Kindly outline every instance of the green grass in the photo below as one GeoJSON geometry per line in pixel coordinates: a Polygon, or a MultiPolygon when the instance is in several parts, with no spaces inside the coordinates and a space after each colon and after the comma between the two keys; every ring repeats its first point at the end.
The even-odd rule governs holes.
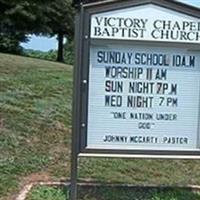
{"type": "MultiPolygon", "coordinates": [[[[0,54],[0,153],[0,200],[10,199],[9,195],[18,191],[20,187],[24,182],[24,178],[34,173],[44,174],[54,180],[59,180],[70,176],[71,115],[72,91],[72,67],[62,64],[23,57],[4,54],[0,54]]],[[[79,179],[85,178],[100,182],[125,183],[130,183],[138,185],[177,185],[200,184],[200,161],[196,160],[164,160],[122,159],[88,158],[81,158],[79,161],[79,179]]]]}
{"type": "Polygon", "coordinates": [[[20,57],[3,54],[0,54],[0,153],[0,198],[5,195],[18,189],[19,181],[23,177],[35,172],[46,171],[56,171],[57,168],[62,168],[63,172],[68,175],[69,155],[71,123],[72,80],[72,67],[66,65],[34,59],[20,57]]]}
{"type": "MultiPolygon", "coordinates": [[[[173,189],[175,190],[169,189],[165,190],[151,189],[137,189],[125,188],[127,189],[121,188],[93,188],[89,187],[91,188],[79,188],[79,200],[196,200],[200,199],[200,194],[190,191],[178,189],[173,189]]],[[[69,192],[65,190],[67,189],[45,186],[36,186],[29,194],[27,200],[42,200],[46,199],[51,200],[68,200],[69,198],[69,192]]]]}
{"type": "Polygon", "coordinates": [[[51,187],[45,186],[38,186],[34,188],[30,193],[27,198],[27,200],[66,200],[66,197],[68,200],[68,195],[66,191],[62,188],[51,187]]]}

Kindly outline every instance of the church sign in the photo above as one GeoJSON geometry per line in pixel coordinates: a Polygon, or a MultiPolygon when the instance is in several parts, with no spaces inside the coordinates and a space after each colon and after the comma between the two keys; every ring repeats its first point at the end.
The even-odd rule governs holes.
{"type": "Polygon", "coordinates": [[[77,35],[78,44],[77,49],[78,60],[76,64],[75,76],[75,83],[74,136],[74,144],[78,146],[78,154],[83,155],[90,155],[140,157],[198,157],[200,153],[200,130],[199,125],[200,99],[200,10],[172,1],[153,1],[119,1],[88,4],[83,5],[81,12],[78,18],[77,35]]]}
{"type": "Polygon", "coordinates": [[[170,12],[166,9],[151,5],[152,6],[143,6],[131,8],[128,8],[111,12],[92,15],[91,22],[91,38],[102,39],[109,39],[128,40],[151,41],[179,42],[196,43],[200,43],[200,21],[195,19],[194,17],[189,17],[179,13],[171,11],[170,12]]]}

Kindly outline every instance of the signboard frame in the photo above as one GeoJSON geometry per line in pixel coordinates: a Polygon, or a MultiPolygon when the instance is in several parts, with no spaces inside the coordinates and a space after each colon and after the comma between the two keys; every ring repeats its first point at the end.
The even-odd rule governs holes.
{"type": "MultiPolygon", "coordinates": [[[[150,3],[155,5],[173,10],[193,17],[200,18],[200,9],[194,9],[193,7],[184,5],[180,3],[174,1],[158,0],[138,0],[132,1],[126,0],[128,1],[110,1],[100,2],[88,4],[81,4],[80,10],[79,14],[76,19],[76,60],[74,74],[74,89],[73,112],[73,132],[72,145],[74,149],[73,152],[80,156],[91,156],[114,157],[139,157],[143,158],[147,157],[156,158],[200,158],[200,150],[143,150],[129,150],[99,149],[86,149],[87,139],[87,130],[88,96],[88,92],[89,86],[88,82],[89,78],[89,60],[90,44],[91,40],[99,40],[97,39],[90,39],[90,25],[91,15],[104,12],[113,11],[119,9],[123,9],[131,7],[138,6],[146,5],[150,3]]],[[[158,44],[163,42],[155,42],[158,44]]]]}

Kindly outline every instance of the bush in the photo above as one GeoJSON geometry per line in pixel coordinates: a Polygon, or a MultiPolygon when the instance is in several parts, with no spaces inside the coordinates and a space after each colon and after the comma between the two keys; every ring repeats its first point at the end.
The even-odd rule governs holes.
{"type": "Polygon", "coordinates": [[[24,36],[16,33],[17,34],[14,34],[0,33],[0,52],[7,53],[17,54],[21,54],[22,52],[22,47],[20,47],[20,41],[24,39],[25,41],[25,38],[21,38],[24,36]]]}
{"type": "Polygon", "coordinates": [[[64,45],[64,62],[71,65],[74,65],[75,54],[74,41],[71,41],[67,43],[64,45]]]}

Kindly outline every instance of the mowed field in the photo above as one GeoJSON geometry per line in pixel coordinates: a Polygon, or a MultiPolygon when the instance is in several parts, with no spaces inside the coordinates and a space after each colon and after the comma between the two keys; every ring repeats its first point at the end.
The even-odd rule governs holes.
{"type": "MultiPolygon", "coordinates": [[[[4,54],[0,54],[0,200],[11,200],[12,198],[26,182],[42,180],[67,180],[70,176],[71,129],[72,93],[72,66],[34,59],[4,54]]],[[[137,185],[160,185],[173,186],[180,185],[184,186],[191,185],[200,185],[200,161],[196,160],[183,160],[127,159],[84,158],[79,159],[79,180],[85,179],[103,183],[129,183],[137,185]]]]}

